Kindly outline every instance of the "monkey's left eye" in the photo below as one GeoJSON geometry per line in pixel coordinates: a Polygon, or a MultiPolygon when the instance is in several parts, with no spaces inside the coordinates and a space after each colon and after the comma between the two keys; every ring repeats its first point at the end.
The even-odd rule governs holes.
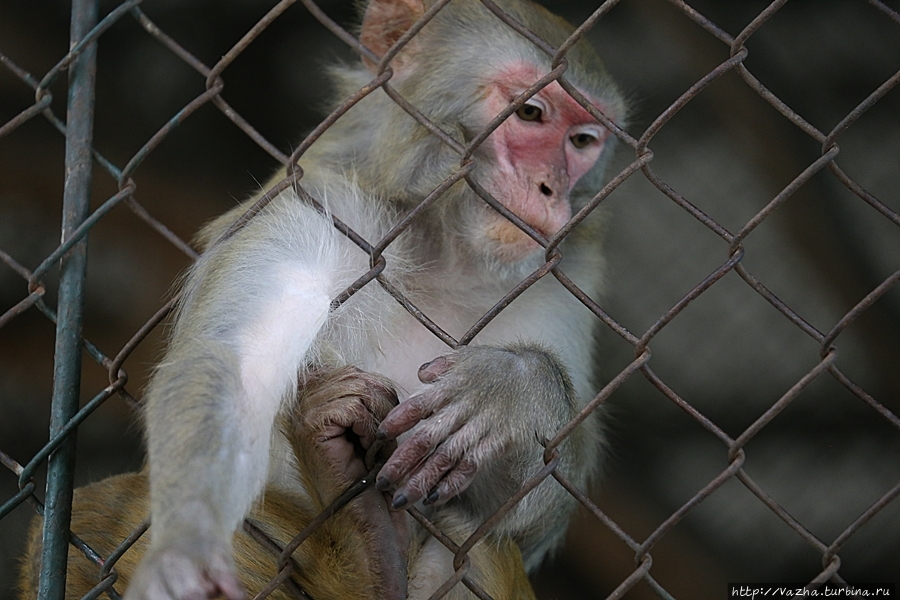
{"type": "Polygon", "coordinates": [[[527,103],[523,105],[516,111],[516,115],[521,119],[525,121],[540,121],[544,111],[542,105],[533,99],[530,99],[527,103]]]}
{"type": "Polygon", "coordinates": [[[571,136],[570,139],[572,143],[576,148],[581,149],[585,148],[596,142],[598,138],[595,134],[587,132],[580,132],[571,136]]]}

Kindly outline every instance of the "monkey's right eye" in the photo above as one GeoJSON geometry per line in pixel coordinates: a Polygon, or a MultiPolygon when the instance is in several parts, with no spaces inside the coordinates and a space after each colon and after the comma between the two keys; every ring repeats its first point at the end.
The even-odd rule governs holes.
{"type": "Polygon", "coordinates": [[[519,118],[525,121],[540,121],[543,114],[543,110],[539,105],[526,103],[516,110],[516,114],[519,118]]]}

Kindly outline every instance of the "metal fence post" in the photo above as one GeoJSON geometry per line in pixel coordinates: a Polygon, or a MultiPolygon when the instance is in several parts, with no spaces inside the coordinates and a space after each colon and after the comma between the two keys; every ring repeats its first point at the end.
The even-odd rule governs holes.
{"type": "MultiPolygon", "coordinates": [[[[54,361],[54,376],[50,428],[50,438],[56,436],[77,411],[79,404],[82,343],[83,293],[86,270],[87,240],[85,236],[61,260],[60,285],[54,361]]],[[[62,241],[67,240],[88,215],[91,180],[94,90],[96,69],[96,42],[87,46],[70,66],[65,164],[66,172],[63,202],[62,241]]],[[[42,564],[38,597],[48,600],[60,600],[64,597],[75,456],[75,437],[74,432],[49,457],[43,536],[42,564]]],[[[72,4],[70,35],[71,49],[96,25],[98,12],[97,0],[75,0],[72,4]]]]}

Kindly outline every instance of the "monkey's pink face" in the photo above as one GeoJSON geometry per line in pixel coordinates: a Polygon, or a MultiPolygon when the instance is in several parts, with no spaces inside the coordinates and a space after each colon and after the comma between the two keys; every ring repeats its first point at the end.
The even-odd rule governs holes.
{"type": "MultiPolygon", "coordinates": [[[[494,151],[497,163],[482,184],[494,197],[548,239],[568,221],[572,213],[569,197],[574,186],[594,165],[600,156],[609,132],[554,81],[535,95],[497,128],[485,141],[494,151]]],[[[500,72],[487,88],[486,106],[489,120],[495,116],[528,87],[527,82],[537,81],[542,75],[534,66],[523,63],[500,72]]],[[[489,240],[497,243],[499,259],[509,262],[521,260],[539,248],[538,244],[504,217],[492,211],[485,232],[489,240]]]]}

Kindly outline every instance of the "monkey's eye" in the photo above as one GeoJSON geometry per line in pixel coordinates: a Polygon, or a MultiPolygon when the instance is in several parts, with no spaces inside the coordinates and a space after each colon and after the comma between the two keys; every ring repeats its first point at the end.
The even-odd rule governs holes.
{"type": "Polygon", "coordinates": [[[598,137],[595,133],[586,131],[576,133],[570,137],[570,140],[576,148],[581,149],[586,148],[598,140],[598,137]]]}
{"type": "Polygon", "coordinates": [[[525,121],[540,121],[544,111],[542,105],[533,99],[530,99],[527,103],[523,105],[516,111],[516,115],[521,119],[525,121]]]}

